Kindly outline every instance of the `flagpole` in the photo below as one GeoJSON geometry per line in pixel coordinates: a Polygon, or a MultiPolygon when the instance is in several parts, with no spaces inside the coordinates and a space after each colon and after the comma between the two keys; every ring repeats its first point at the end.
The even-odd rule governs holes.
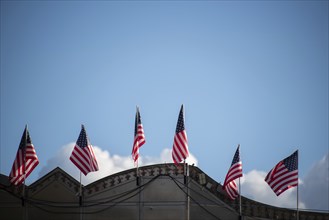
{"type": "MultiPolygon", "coordinates": [[[[188,180],[189,173],[188,168],[189,168],[187,163],[186,162],[186,158],[184,158],[184,179],[187,189],[187,202],[186,207],[187,205],[186,210],[186,219],[189,220],[190,220],[190,204],[189,187],[189,178],[188,180]]],[[[183,112],[183,116],[184,116],[185,116],[184,105],[185,104],[182,104],[183,112]]],[[[183,122],[185,125],[184,119],[185,121],[184,117],[183,117],[183,122]]]]}
{"type": "Polygon", "coordinates": [[[138,160],[137,158],[136,165],[136,180],[137,178],[136,185],[139,186],[140,185],[139,178],[139,169],[138,164],[138,160]]]}
{"type": "MultiPolygon", "coordinates": [[[[137,186],[141,185],[140,184],[140,180],[139,176],[140,178],[139,171],[139,166],[138,162],[139,158],[139,149],[137,149],[137,153],[138,157],[136,163],[136,172],[137,186]]],[[[136,117],[135,128],[135,130],[137,125],[138,127],[139,117],[139,108],[140,107],[136,106],[136,117]]]]}
{"type": "Polygon", "coordinates": [[[80,220],[84,218],[83,213],[84,215],[83,195],[82,176],[82,172],[85,176],[90,172],[98,171],[99,169],[97,161],[91,144],[84,126],[85,125],[81,124],[81,130],[77,140],[70,157],[71,162],[75,164],[78,169],[80,170],[79,187],[77,195],[79,196],[79,209],[75,210],[79,211],[80,216],[80,220]]]}
{"type": "Polygon", "coordinates": [[[27,123],[25,129],[24,133],[25,131],[24,137],[25,135],[25,141],[23,155],[23,171],[24,169],[23,178],[23,193],[22,191],[23,195],[23,205],[24,207],[25,192],[26,172],[26,155],[27,139],[27,131],[28,127],[27,123]]]}
{"type": "Polygon", "coordinates": [[[143,207],[142,202],[143,199],[142,194],[142,190],[139,186],[143,183],[141,183],[141,178],[139,173],[138,160],[137,158],[137,165],[136,169],[137,175],[137,185],[139,188],[139,206],[138,204],[139,211],[139,215],[138,219],[141,220],[143,216],[143,209],[142,205],[143,207]]]}
{"type": "Polygon", "coordinates": [[[297,214],[296,218],[297,216],[297,220],[299,220],[299,195],[298,184],[297,186],[297,214]]]}
{"type": "Polygon", "coordinates": [[[25,199],[25,180],[26,176],[25,171],[25,158],[24,161],[24,172],[23,177],[24,175],[23,179],[24,177],[23,183],[22,198],[23,214],[23,219],[27,220],[28,219],[27,216],[27,209],[25,199]]]}
{"type": "MultiPolygon", "coordinates": [[[[26,213],[25,200],[25,172],[24,170],[23,178],[24,178],[23,182],[22,197],[23,214],[23,219],[27,218],[26,217],[26,213]]],[[[25,170],[25,166],[24,164],[24,168],[25,170]]]]}
{"type": "MultiPolygon", "coordinates": [[[[242,204],[241,197],[241,184],[240,179],[241,179],[239,176],[239,206],[240,220],[242,219],[242,205],[241,202],[242,204]]],[[[240,146],[240,144],[238,144],[238,149],[240,146]]]]}
{"type": "MultiPolygon", "coordinates": [[[[296,220],[299,220],[299,188],[298,190],[299,186],[298,188],[299,184],[298,182],[299,178],[299,172],[297,175],[297,194],[296,203],[297,203],[296,205],[297,209],[297,213],[295,214],[297,214],[296,218],[298,219],[296,220]]],[[[299,153],[297,149],[297,165],[297,167],[299,162],[298,159],[299,155],[298,154],[299,153]]]]}
{"type": "Polygon", "coordinates": [[[239,206],[240,220],[242,219],[242,211],[241,196],[241,189],[240,176],[239,178],[239,206]]]}
{"type": "MultiPolygon", "coordinates": [[[[297,220],[299,220],[299,182],[298,184],[299,178],[299,171],[297,174],[297,196],[296,200],[298,201],[296,201],[297,205],[296,203],[297,209],[297,217],[296,215],[297,220]]],[[[298,168],[299,160],[299,153],[297,149],[297,166],[298,168]]]]}
{"type": "Polygon", "coordinates": [[[188,168],[189,170],[188,163],[187,165],[185,158],[184,160],[184,180],[186,187],[187,193],[186,210],[186,219],[189,220],[190,220],[190,204],[189,187],[189,182],[188,178],[189,174],[188,168]]]}
{"type": "MultiPolygon", "coordinates": [[[[141,185],[140,184],[139,179],[139,169],[138,165],[139,155],[139,149],[137,149],[137,153],[138,157],[136,163],[136,172],[137,186],[141,185]]],[[[139,121],[139,117],[138,112],[139,112],[139,108],[140,107],[136,106],[136,115],[135,130],[136,128],[136,127],[139,121]]]]}
{"type": "MultiPolygon", "coordinates": [[[[137,149],[137,154],[138,156],[136,162],[136,185],[139,186],[141,185],[141,181],[139,173],[139,163],[138,165],[139,159],[139,146],[137,149]]],[[[139,188],[139,202],[138,206],[139,210],[139,214],[138,219],[141,220],[142,218],[142,196],[141,192],[142,192],[141,188],[139,188]]],[[[136,115],[135,124],[135,128],[136,130],[139,122],[139,108],[137,104],[136,107],[136,115]]],[[[136,133],[135,135],[137,135],[136,133]]],[[[136,138],[135,136],[134,138],[136,138]]],[[[134,149],[134,146],[133,147],[134,149]]]]}
{"type": "Polygon", "coordinates": [[[80,170],[80,180],[79,195],[79,206],[80,216],[80,220],[83,220],[82,205],[82,184],[81,182],[82,176],[81,172],[82,173],[80,170]]]}
{"type": "MultiPolygon", "coordinates": [[[[140,186],[141,182],[140,184],[140,177],[139,173],[138,160],[140,158],[137,158],[136,165],[136,185],[139,186],[140,186]]],[[[141,220],[141,212],[142,208],[141,207],[141,188],[139,188],[139,206],[138,204],[139,210],[139,220],[141,220]]]]}
{"type": "Polygon", "coordinates": [[[23,219],[27,220],[27,208],[25,202],[26,186],[26,155],[27,139],[28,126],[26,123],[25,132],[25,144],[23,154],[24,161],[23,162],[23,171],[24,169],[23,178],[23,187],[22,198],[23,214],[23,219]]]}
{"type": "MultiPolygon", "coordinates": [[[[80,216],[80,220],[83,220],[82,207],[82,173],[80,168],[80,173],[79,184],[80,182],[79,191],[79,208],[80,216]]],[[[82,123],[81,125],[81,129],[85,128],[84,127],[82,123]]],[[[87,142],[88,144],[88,140],[86,136],[87,142]]]]}

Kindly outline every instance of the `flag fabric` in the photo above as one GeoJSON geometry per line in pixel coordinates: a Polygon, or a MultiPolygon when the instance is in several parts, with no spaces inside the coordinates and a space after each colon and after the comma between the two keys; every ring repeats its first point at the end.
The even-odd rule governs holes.
{"type": "Polygon", "coordinates": [[[176,132],[175,132],[173,148],[172,153],[172,157],[175,164],[177,164],[181,162],[189,156],[187,136],[184,123],[184,117],[183,106],[182,104],[180,111],[176,128],[176,132]]]}
{"type": "Polygon", "coordinates": [[[26,126],[22,136],[20,144],[10,173],[9,178],[10,182],[15,185],[19,185],[23,183],[25,180],[39,163],[39,162],[35,149],[33,145],[28,131],[27,126],[26,126]]]}
{"type": "Polygon", "coordinates": [[[233,200],[238,197],[239,194],[235,180],[236,179],[243,176],[242,169],[242,163],[240,159],[240,155],[239,150],[240,145],[238,145],[238,147],[235,153],[234,157],[232,161],[231,167],[229,169],[224,182],[223,188],[227,193],[229,197],[233,200]]]}
{"type": "Polygon", "coordinates": [[[285,191],[290,188],[294,187],[298,185],[298,150],[292,154],[288,157],[278,163],[275,167],[271,169],[265,178],[265,180],[272,189],[277,196],[278,196],[285,191]]]}
{"type": "Polygon", "coordinates": [[[134,139],[132,151],[132,157],[135,163],[138,161],[139,155],[139,149],[144,143],[145,145],[145,138],[144,133],[143,126],[141,122],[140,111],[139,113],[139,109],[137,106],[135,121],[134,139]]]}
{"type": "Polygon", "coordinates": [[[83,125],[82,124],[82,128],[80,134],[78,138],[75,146],[70,157],[70,159],[79,169],[84,175],[86,175],[90,172],[98,171],[99,170],[97,162],[95,155],[93,151],[92,145],[91,145],[87,136],[86,131],[83,125]]]}

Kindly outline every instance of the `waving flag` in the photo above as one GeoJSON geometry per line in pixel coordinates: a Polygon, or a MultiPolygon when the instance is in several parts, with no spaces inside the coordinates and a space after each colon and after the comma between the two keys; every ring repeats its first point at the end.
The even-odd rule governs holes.
{"type": "Polygon", "coordinates": [[[294,187],[298,185],[298,150],[291,155],[278,163],[267,175],[265,179],[265,180],[272,189],[277,196],[278,196],[285,191],[290,188],[294,187]]]}
{"type": "Polygon", "coordinates": [[[240,155],[239,150],[240,145],[238,145],[238,147],[235,153],[234,157],[232,161],[231,167],[230,167],[225,179],[223,187],[224,189],[227,193],[229,197],[233,200],[238,197],[239,193],[238,192],[237,186],[235,182],[235,178],[236,179],[243,176],[242,171],[242,163],[240,159],[240,155]]]}
{"type": "Polygon", "coordinates": [[[138,161],[139,155],[139,149],[144,143],[145,145],[145,138],[144,133],[143,126],[141,122],[140,111],[139,113],[139,109],[137,106],[135,121],[134,139],[134,141],[132,151],[132,157],[135,163],[136,163],[137,159],[138,161]]]}
{"type": "Polygon", "coordinates": [[[180,111],[176,128],[176,132],[175,134],[173,148],[172,153],[172,157],[175,164],[177,164],[181,162],[189,156],[188,145],[187,136],[184,123],[184,117],[183,106],[182,104],[180,111]]]}
{"type": "Polygon", "coordinates": [[[84,127],[82,124],[82,128],[79,136],[75,146],[70,157],[70,159],[80,170],[84,175],[86,175],[90,172],[97,171],[99,170],[97,162],[92,146],[89,141],[84,127]]]}
{"type": "Polygon", "coordinates": [[[20,144],[9,176],[10,182],[15,185],[19,185],[23,183],[25,180],[39,163],[38,157],[37,156],[28,131],[27,126],[26,126],[22,136],[20,144]]]}

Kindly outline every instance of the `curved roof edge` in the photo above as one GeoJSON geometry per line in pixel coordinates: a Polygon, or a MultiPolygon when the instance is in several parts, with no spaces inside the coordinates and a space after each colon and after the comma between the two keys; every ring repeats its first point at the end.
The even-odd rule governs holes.
{"type": "MultiPolygon", "coordinates": [[[[243,196],[241,196],[243,209],[243,215],[250,216],[256,216],[260,218],[281,219],[286,218],[296,219],[296,210],[287,208],[278,207],[256,201],[243,196]]],[[[189,165],[189,176],[197,183],[208,190],[212,194],[238,212],[239,210],[239,200],[237,199],[233,201],[227,196],[226,192],[222,189],[222,185],[213,179],[200,169],[200,168],[193,165],[189,165]]],[[[122,184],[129,181],[135,180],[136,178],[137,168],[132,168],[127,170],[110,175],[89,184],[85,186],[86,193],[90,195],[99,191],[122,184]]],[[[153,177],[157,175],[161,175],[184,176],[184,167],[183,163],[178,166],[173,163],[165,163],[163,164],[156,164],[144,166],[138,168],[139,175],[142,177],[153,177]]],[[[312,215],[313,216],[328,216],[328,213],[304,211],[300,210],[299,213],[300,217],[312,215]]]]}
{"type": "MultiPolygon", "coordinates": [[[[242,200],[243,214],[245,216],[249,216],[268,219],[292,219],[296,218],[296,210],[285,208],[277,207],[266,204],[241,196],[242,200]]],[[[207,190],[216,197],[238,212],[239,210],[239,201],[238,199],[231,201],[222,188],[222,185],[213,179],[196,166],[189,165],[189,177],[196,183],[207,190]]],[[[133,168],[110,175],[84,186],[84,191],[87,195],[91,195],[100,191],[119,185],[136,180],[137,168],[133,168]]],[[[73,191],[77,191],[79,188],[79,182],[59,167],[57,167],[30,185],[25,187],[32,191],[32,193],[37,191],[42,188],[46,187],[51,181],[56,180],[64,184],[73,191]]],[[[177,176],[184,177],[184,165],[182,164],[178,166],[172,163],[166,163],[164,164],[158,164],[143,166],[138,168],[139,176],[144,178],[158,176],[156,175],[171,176],[177,176]]],[[[0,188],[7,188],[5,190],[18,195],[21,193],[22,187],[9,186],[5,179],[6,176],[1,174],[0,188]]],[[[308,219],[307,216],[319,217],[319,219],[323,219],[328,218],[329,214],[327,213],[304,211],[299,212],[300,219],[308,219]]]]}

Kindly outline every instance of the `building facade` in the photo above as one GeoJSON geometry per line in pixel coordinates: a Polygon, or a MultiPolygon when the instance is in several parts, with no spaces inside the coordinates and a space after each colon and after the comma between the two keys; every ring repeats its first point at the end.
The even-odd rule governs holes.
{"type": "MultiPolygon", "coordinates": [[[[188,166],[188,175],[184,175],[184,166],[176,166],[172,164],[158,164],[139,168],[138,177],[136,173],[136,169],[132,169],[108,176],[85,186],[80,186],[79,182],[60,168],[56,168],[29,186],[14,187],[10,185],[7,176],[2,175],[0,179],[0,211],[1,219],[58,220],[103,220],[107,219],[122,220],[178,220],[223,219],[234,220],[243,219],[247,220],[258,219],[298,219],[296,210],[280,208],[264,204],[242,197],[241,207],[242,215],[240,216],[239,198],[233,201],[228,198],[221,185],[212,179],[197,167],[188,166]]],[[[329,213],[307,212],[299,211],[299,220],[329,220],[329,213]]]]}

